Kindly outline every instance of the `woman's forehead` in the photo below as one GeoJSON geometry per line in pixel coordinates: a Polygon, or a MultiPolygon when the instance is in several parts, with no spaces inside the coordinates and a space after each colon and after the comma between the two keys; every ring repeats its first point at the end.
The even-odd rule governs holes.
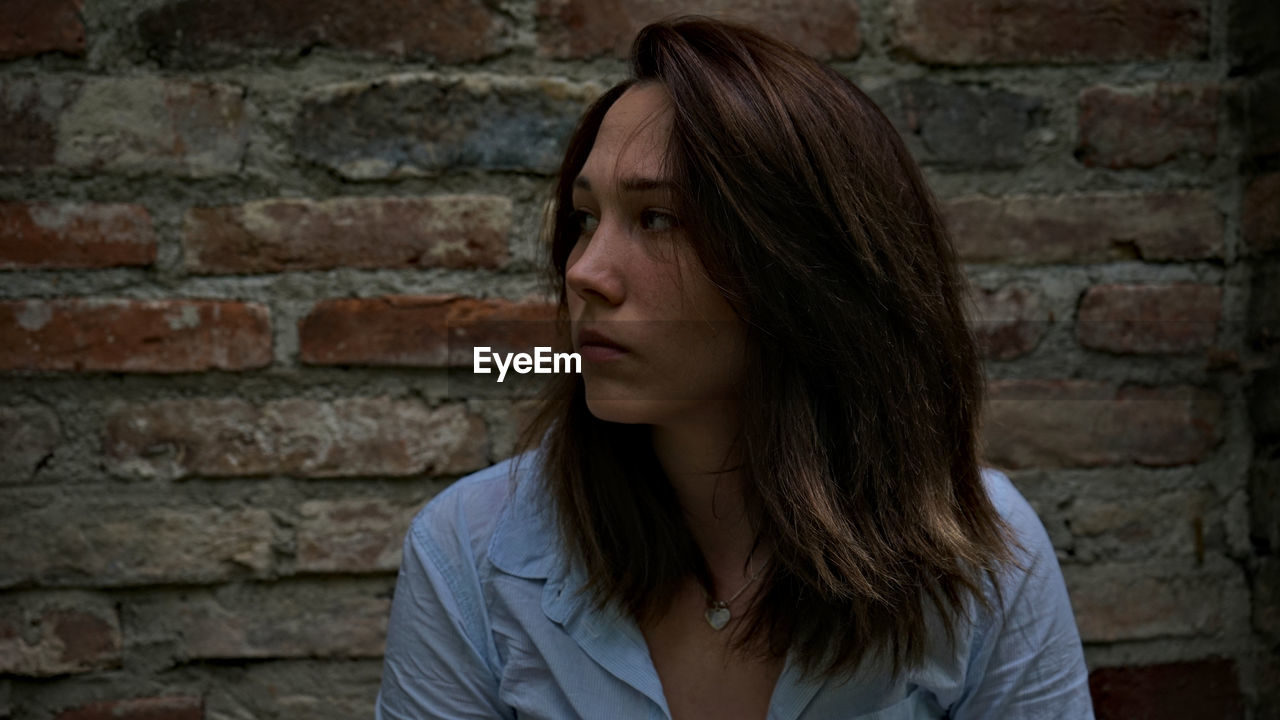
{"type": "Polygon", "coordinates": [[[629,88],[611,107],[602,120],[594,144],[579,175],[590,180],[593,186],[615,180],[617,176],[658,177],[663,165],[670,133],[672,109],[667,91],[660,84],[648,83],[629,88]]]}

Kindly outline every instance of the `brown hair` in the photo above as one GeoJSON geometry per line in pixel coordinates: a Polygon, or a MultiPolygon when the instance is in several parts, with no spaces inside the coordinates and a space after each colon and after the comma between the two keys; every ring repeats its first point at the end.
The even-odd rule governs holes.
{"type": "MultiPolygon", "coordinates": [[[[978,466],[976,439],[983,384],[980,359],[963,314],[966,285],[933,197],[899,136],[871,100],[849,80],[793,48],[753,30],[702,18],[682,18],[649,25],[636,36],[631,55],[632,78],[609,90],[587,111],[568,145],[547,217],[552,266],[564,310],[566,259],[578,236],[572,217],[572,184],[590,152],[604,115],[630,85],[660,82],[675,107],[666,168],[679,191],[677,212],[700,261],[746,325],[748,349],[738,444],[747,505],[758,538],[773,554],[753,606],[735,636],[737,648],[779,658],[791,651],[807,674],[848,674],[873,655],[889,660],[894,674],[924,660],[931,602],[951,643],[969,595],[986,605],[981,583],[1012,558],[1009,533],[987,496],[978,466]]],[[[542,446],[542,469],[566,545],[588,573],[588,591],[599,605],[615,604],[642,621],[661,616],[679,584],[691,575],[710,588],[709,570],[682,517],[679,504],[653,453],[646,427],[603,422],[589,414],[580,375],[555,376],[524,444],[542,446]]]]}

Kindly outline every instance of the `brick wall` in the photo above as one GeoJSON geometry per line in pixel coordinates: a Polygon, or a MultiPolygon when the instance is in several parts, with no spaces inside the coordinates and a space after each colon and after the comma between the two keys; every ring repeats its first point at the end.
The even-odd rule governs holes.
{"type": "Polygon", "coordinates": [[[976,291],[974,316],[993,382],[985,435],[989,463],[1005,468],[1042,516],[1059,552],[1083,636],[1099,718],[1280,718],[1280,464],[1280,231],[1278,6],[1268,0],[803,0],[793,3],[545,0],[400,2],[393,0],[13,0],[0,5],[0,391],[0,718],[130,719],[367,718],[377,688],[385,623],[402,537],[411,514],[450,480],[506,456],[529,389],[471,386],[449,374],[451,330],[545,313],[537,237],[543,199],[564,138],[587,102],[625,71],[619,58],[637,26],[674,10],[723,13],[769,28],[860,82],[892,118],[938,191],[976,291]]]}

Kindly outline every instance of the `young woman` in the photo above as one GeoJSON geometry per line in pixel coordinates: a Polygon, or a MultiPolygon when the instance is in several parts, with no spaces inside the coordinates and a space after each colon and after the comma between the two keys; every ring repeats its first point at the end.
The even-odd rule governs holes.
{"type": "Polygon", "coordinates": [[[1092,715],[1080,642],[1054,551],[1033,511],[1003,475],[978,468],[976,433],[983,383],[979,359],[963,315],[964,281],[931,194],[895,131],[870,100],[848,80],[784,44],[751,30],[697,18],[649,25],[635,39],[631,79],[605,93],[586,114],[568,146],[547,227],[561,303],[584,372],[557,378],[546,396],[530,453],[457,482],[428,505],[412,524],[394,600],[378,712],[379,718],[881,718],[1088,718],[1092,715]]]}

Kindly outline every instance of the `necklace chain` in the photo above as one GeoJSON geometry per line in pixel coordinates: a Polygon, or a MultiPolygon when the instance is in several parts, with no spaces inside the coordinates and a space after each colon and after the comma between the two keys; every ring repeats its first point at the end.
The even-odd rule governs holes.
{"type": "Polygon", "coordinates": [[[723,601],[712,598],[710,594],[704,591],[707,601],[707,609],[703,615],[712,629],[718,631],[724,628],[732,617],[732,613],[729,606],[759,578],[765,569],[765,564],[761,566],[728,600],[723,601]]]}

